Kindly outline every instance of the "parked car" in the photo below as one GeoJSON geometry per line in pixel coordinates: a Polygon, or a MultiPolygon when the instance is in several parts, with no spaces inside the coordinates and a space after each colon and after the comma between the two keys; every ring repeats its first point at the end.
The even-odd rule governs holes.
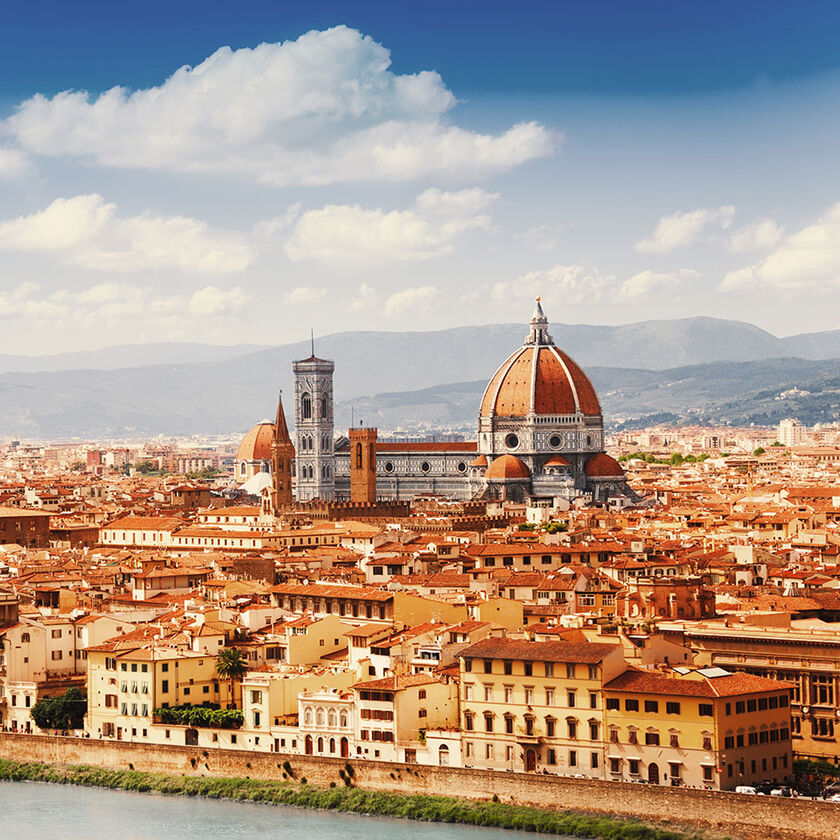
{"type": "Polygon", "coordinates": [[[740,785],[735,787],[735,793],[741,794],[754,795],[759,794],[755,787],[747,785],[740,785]]]}

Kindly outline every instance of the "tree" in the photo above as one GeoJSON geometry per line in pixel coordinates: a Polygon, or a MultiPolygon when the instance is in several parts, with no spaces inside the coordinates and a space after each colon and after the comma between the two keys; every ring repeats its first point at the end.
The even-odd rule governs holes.
{"type": "Polygon", "coordinates": [[[238,648],[225,648],[218,654],[215,668],[216,672],[221,678],[230,680],[231,688],[230,696],[233,707],[235,707],[235,681],[240,680],[245,676],[248,670],[248,665],[244,655],[238,648]]]}
{"type": "Polygon", "coordinates": [[[763,447],[759,446],[753,451],[753,455],[757,457],[758,457],[765,453],[766,450],[763,447]]]}
{"type": "Polygon", "coordinates": [[[31,710],[30,714],[33,720],[38,727],[45,730],[54,729],[76,729],[82,727],[85,714],[87,710],[87,701],[85,696],[79,688],[74,687],[67,690],[64,695],[53,698],[45,698],[39,701],[31,710]]]}

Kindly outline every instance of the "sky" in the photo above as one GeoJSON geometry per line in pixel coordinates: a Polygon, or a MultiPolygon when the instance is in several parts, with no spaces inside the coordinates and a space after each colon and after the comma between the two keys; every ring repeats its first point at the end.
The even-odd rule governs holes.
{"type": "Polygon", "coordinates": [[[311,4],[259,0],[32,2],[4,6],[0,38],[0,353],[34,355],[156,341],[279,344],[343,330],[426,330],[527,319],[538,294],[552,322],[604,324],[704,315],[748,321],[779,335],[840,328],[840,48],[840,4],[833,2],[568,2],[322,2],[311,4]]]}

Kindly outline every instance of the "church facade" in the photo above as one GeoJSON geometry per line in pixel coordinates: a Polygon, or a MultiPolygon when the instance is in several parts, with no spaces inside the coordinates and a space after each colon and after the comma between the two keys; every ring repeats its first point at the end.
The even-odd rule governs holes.
{"type": "MultiPolygon", "coordinates": [[[[524,343],[506,358],[491,378],[480,402],[476,442],[375,442],[376,495],[382,499],[406,500],[426,494],[461,500],[477,498],[522,501],[528,499],[581,498],[597,501],[629,494],[624,474],[617,461],[604,453],[604,429],[600,402],[590,381],[575,361],[556,347],[548,331],[548,322],[538,299],[524,343]]],[[[294,476],[295,496],[300,502],[316,499],[345,501],[351,499],[351,442],[345,437],[335,438],[333,404],[333,363],[313,356],[294,363],[295,403],[294,476]]],[[[254,431],[265,424],[259,424],[247,435],[237,456],[237,475],[244,475],[251,456],[245,442],[261,437],[254,431]]],[[[285,422],[278,420],[272,428],[281,428],[287,437],[285,422]]],[[[275,448],[286,444],[277,438],[275,448]]]]}

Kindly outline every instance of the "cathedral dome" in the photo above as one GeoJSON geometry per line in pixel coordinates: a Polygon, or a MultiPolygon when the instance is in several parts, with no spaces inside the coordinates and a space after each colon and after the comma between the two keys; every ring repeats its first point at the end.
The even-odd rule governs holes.
{"type": "Polygon", "coordinates": [[[250,461],[271,460],[272,446],[274,432],[274,425],[268,421],[264,421],[255,425],[244,437],[238,449],[236,456],[236,461],[250,461]]]}
{"type": "Polygon", "coordinates": [[[585,474],[590,478],[603,478],[624,477],[624,471],[619,462],[610,456],[604,453],[597,453],[588,459],[585,466],[585,474]]]}
{"type": "Polygon", "coordinates": [[[485,473],[485,479],[493,480],[530,479],[531,475],[529,470],[523,461],[515,456],[509,454],[505,454],[494,459],[485,473]]]}
{"type": "Polygon", "coordinates": [[[483,395],[480,411],[480,417],[524,417],[530,415],[579,415],[601,417],[601,406],[592,384],[577,364],[566,354],[556,348],[547,331],[547,321],[538,300],[536,310],[531,320],[531,331],[523,346],[513,353],[499,368],[491,379],[483,395]]]}

